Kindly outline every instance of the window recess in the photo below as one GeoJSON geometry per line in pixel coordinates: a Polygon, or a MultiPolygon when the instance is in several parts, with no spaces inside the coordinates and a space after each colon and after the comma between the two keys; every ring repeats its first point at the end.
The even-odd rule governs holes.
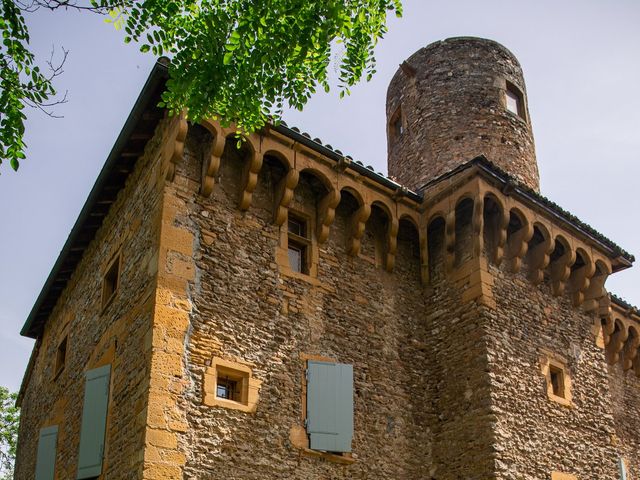
{"type": "Polygon", "coordinates": [[[309,274],[309,255],[311,247],[311,241],[308,230],[308,221],[289,213],[288,224],[288,257],[291,270],[297,272],[305,274],[309,274]]]}

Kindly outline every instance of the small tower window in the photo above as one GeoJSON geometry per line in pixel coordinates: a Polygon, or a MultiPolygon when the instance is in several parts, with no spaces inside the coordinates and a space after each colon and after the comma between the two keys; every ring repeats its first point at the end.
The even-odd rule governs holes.
{"type": "Polygon", "coordinates": [[[506,84],[506,106],[507,110],[524,119],[525,118],[524,107],[524,99],[522,94],[520,90],[513,84],[507,81],[506,84]]]}
{"type": "Polygon", "coordinates": [[[390,132],[390,136],[392,140],[397,140],[403,135],[404,131],[404,127],[402,119],[401,110],[402,109],[398,108],[391,118],[389,125],[390,132]]]}
{"type": "Polygon", "coordinates": [[[310,243],[307,230],[307,222],[300,218],[292,216],[290,212],[288,222],[288,254],[290,267],[293,271],[301,273],[308,274],[308,254],[310,243]]]}

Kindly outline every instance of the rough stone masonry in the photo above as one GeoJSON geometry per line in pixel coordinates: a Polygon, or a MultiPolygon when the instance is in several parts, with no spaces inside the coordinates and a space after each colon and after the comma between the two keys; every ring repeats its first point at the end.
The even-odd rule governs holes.
{"type": "Polygon", "coordinates": [[[210,120],[193,125],[183,117],[165,117],[155,106],[167,74],[161,61],[153,71],[22,332],[37,341],[19,394],[22,414],[15,479],[79,478],[80,448],[92,441],[80,433],[89,419],[106,427],[92,464],[99,479],[275,479],[608,480],[640,478],[640,318],[634,307],[608,294],[604,286],[608,275],[632,265],[634,257],[538,193],[538,173],[521,65],[507,49],[491,40],[457,37],[429,45],[404,61],[390,84],[388,96],[389,171],[400,183],[376,173],[296,128],[269,126],[238,143],[233,130],[210,120]],[[313,450],[307,429],[308,362],[351,365],[353,372],[353,438],[349,452],[313,450]],[[110,367],[106,410],[98,417],[87,408],[88,372],[110,367]],[[53,426],[58,437],[43,437],[53,426]]]}

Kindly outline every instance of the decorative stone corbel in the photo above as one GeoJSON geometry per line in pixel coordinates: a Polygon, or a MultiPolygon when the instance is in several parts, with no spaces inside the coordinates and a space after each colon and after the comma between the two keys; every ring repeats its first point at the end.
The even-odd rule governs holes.
{"type": "Polygon", "coordinates": [[[333,223],[335,216],[335,209],[339,203],[341,196],[338,190],[335,189],[328,192],[321,200],[318,205],[317,214],[317,240],[319,244],[324,243],[328,238],[331,224],[333,223]]]}
{"type": "Polygon", "coordinates": [[[508,240],[508,252],[507,257],[509,270],[514,273],[519,272],[522,264],[522,260],[526,254],[528,249],[528,244],[533,234],[533,226],[531,223],[527,222],[518,230],[509,236],[508,240]]]}
{"type": "Polygon", "coordinates": [[[208,198],[212,194],[215,183],[215,177],[217,174],[220,166],[221,158],[225,147],[226,139],[219,131],[215,135],[208,157],[203,159],[200,194],[208,198]]]}
{"type": "Polygon", "coordinates": [[[623,370],[626,371],[633,368],[634,362],[638,355],[638,347],[640,347],[640,338],[638,335],[634,335],[634,336],[628,339],[625,344],[623,349],[622,360],[623,370]]]}
{"type": "Polygon", "coordinates": [[[162,162],[168,164],[168,168],[166,176],[166,180],[173,181],[175,174],[175,166],[183,159],[184,145],[188,130],[188,123],[184,114],[181,114],[173,118],[169,127],[162,154],[162,162]]]}
{"type": "Polygon", "coordinates": [[[622,328],[617,331],[611,335],[609,343],[607,347],[608,363],[613,365],[619,361],[620,357],[620,353],[623,348],[626,341],[628,337],[628,330],[623,325],[622,328]]]}
{"type": "MultiPolygon", "coordinates": [[[[610,306],[608,312],[604,314],[599,318],[601,318],[602,330],[604,345],[607,346],[610,342],[611,336],[615,329],[615,323],[612,316],[610,306]]],[[[608,295],[606,298],[608,299],[608,295]]]]}
{"type": "Polygon", "coordinates": [[[597,270],[595,275],[590,280],[589,287],[584,291],[583,310],[587,312],[591,312],[601,307],[603,299],[606,299],[607,305],[610,311],[610,300],[604,287],[606,281],[610,272],[610,267],[607,265],[607,271],[597,270]]]}
{"type": "Polygon", "coordinates": [[[255,151],[245,166],[244,173],[244,186],[240,196],[239,208],[244,211],[248,209],[251,205],[253,191],[254,191],[257,184],[259,173],[263,163],[263,154],[255,151]]]}
{"type": "Polygon", "coordinates": [[[299,178],[299,172],[292,168],[287,173],[278,183],[276,190],[276,197],[274,212],[274,223],[279,226],[282,226],[287,217],[287,209],[293,197],[295,187],[297,186],[299,178]]]}
{"type": "Polygon", "coordinates": [[[555,243],[552,237],[549,234],[543,241],[532,248],[529,253],[529,278],[534,285],[538,285],[544,280],[544,270],[549,264],[551,254],[555,247],[555,243]]]}
{"type": "Polygon", "coordinates": [[[555,297],[564,294],[565,284],[569,277],[571,272],[571,267],[574,263],[576,258],[576,253],[570,248],[567,249],[563,255],[551,264],[551,272],[552,290],[555,297]]]}
{"type": "Polygon", "coordinates": [[[504,252],[506,244],[507,236],[507,230],[509,222],[509,217],[504,209],[502,210],[500,220],[499,218],[497,229],[498,227],[496,242],[496,250],[494,256],[494,263],[498,266],[500,265],[504,257],[504,252]]]}
{"type": "Polygon", "coordinates": [[[454,210],[449,211],[445,219],[445,261],[446,271],[450,273],[453,269],[455,260],[455,208],[454,210]]]}
{"type": "Polygon", "coordinates": [[[478,258],[482,255],[484,240],[483,235],[484,217],[483,213],[484,209],[484,200],[482,196],[478,195],[474,200],[474,204],[472,218],[473,244],[473,254],[474,258],[478,258]]]}
{"type": "Polygon", "coordinates": [[[392,272],[395,265],[395,259],[397,248],[397,237],[399,226],[399,222],[397,218],[393,217],[389,220],[387,232],[387,249],[385,263],[385,268],[388,272],[392,272]]]}
{"type": "Polygon", "coordinates": [[[347,253],[352,256],[356,256],[359,254],[361,246],[361,239],[365,231],[366,223],[371,213],[371,206],[367,204],[363,204],[352,214],[350,221],[350,234],[347,240],[347,253]]]}
{"type": "Polygon", "coordinates": [[[585,297],[585,292],[589,289],[592,278],[595,272],[595,264],[586,256],[584,265],[571,272],[570,277],[570,281],[572,289],[572,303],[574,307],[579,307],[583,304],[585,297]]]}

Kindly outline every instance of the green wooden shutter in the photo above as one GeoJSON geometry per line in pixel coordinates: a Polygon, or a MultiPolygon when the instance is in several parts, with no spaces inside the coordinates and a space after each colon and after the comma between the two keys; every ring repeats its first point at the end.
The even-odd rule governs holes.
{"type": "Polygon", "coordinates": [[[353,433],[353,369],[351,365],[313,361],[309,361],[307,373],[307,432],[309,436],[311,449],[335,452],[350,452],[353,433]]]}
{"type": "Polygon", "coordinates": [[[101,474],[104,450],[106,423],[109,394],[110,372],[110,364],[102,367],[86,372],[85,390],[80,437],[80,442],[77,479],[83,479],[95,477],[101,474]]]}
{"type": "Polygon", "coordinates": [[[58,426],[51,426],[40,430],[36,461],[35,480],[53,480],[54,478],[56,454],[56,447],[58,431],[58,426]]]}

